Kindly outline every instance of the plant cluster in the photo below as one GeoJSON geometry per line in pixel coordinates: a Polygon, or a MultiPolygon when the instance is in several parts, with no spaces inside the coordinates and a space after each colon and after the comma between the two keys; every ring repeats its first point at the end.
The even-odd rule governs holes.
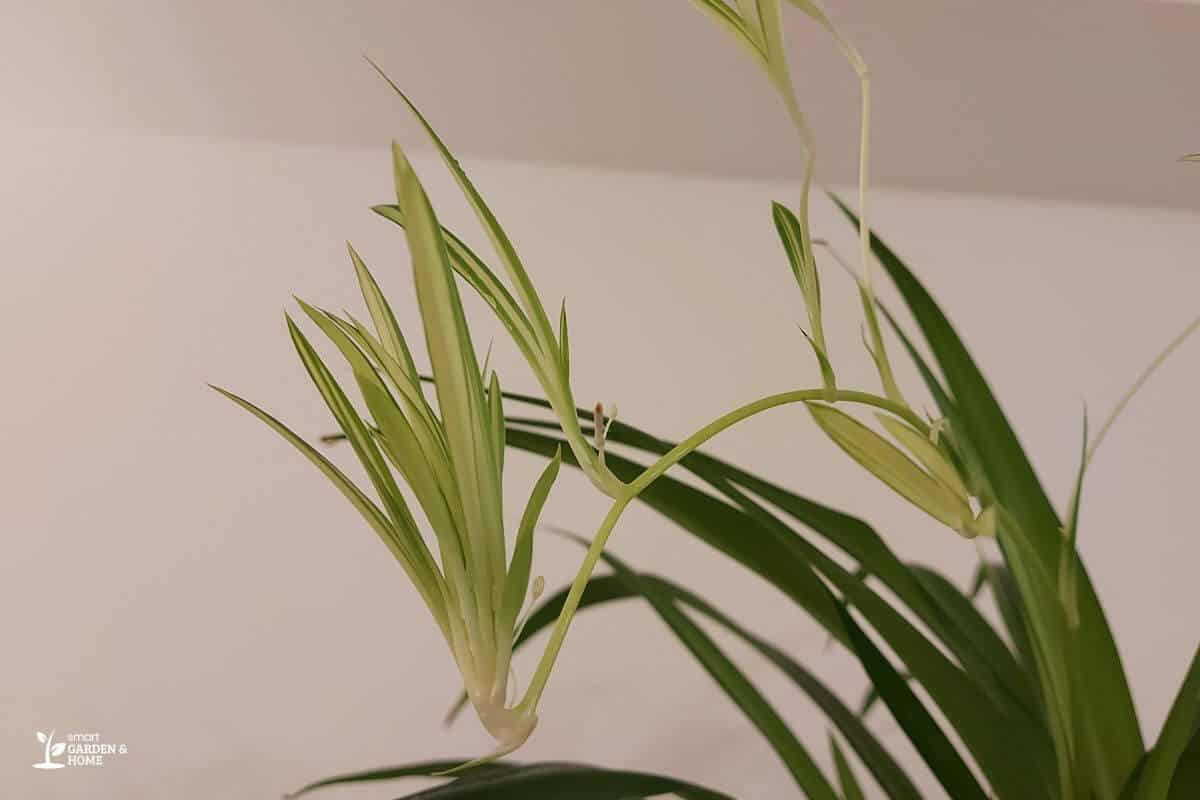
{"type": "Polygon", "coordinates": [[[339,428],[369,478],[374,499],[315,448],[259,407],[225,392],[289,441],[341,491],[388,547],[428,607],[461,673],[465,693],[452,714],[469,702],[497,750],[474,762],[442,761],[341,776],[305,788],[413,775],[450,774],[452,780],[420,797],[724,797],[720,793],[670,778],[570,764],[521,765],[497,759],[519,748],[536,728],[539,703],[576,612],[627,598],[645,600],[774,748],[806,798],[864,798],[864,770],[882,795],[898,800],[921,797],[905,770],[871,731],[864,716],[875,699],[885,705],[949,797],[1015,800],[1182,800],[1200,796],[1200,651],[1155,742],[1144,742],[1117,647],[1077,549],[1077,522],[1085,470],[1110,424],[1144,380],[1198,324],[1194,323],[1149,368],[1090,442],[1085,424],[1076,489],[1061,514],[1056,511],[977,365],[932,297],[898,256],[871,232],[866,220],[871,78],[864,62],[816,4],[803,0],[790,2],[829,33],[861,80],[862,130],[858,212],[834,198],[860,235],[858,270],[811,234],[808,215],[815,153],[813,137],[793,87],[782,34],[780,0],[697,0],[761,66],[800,135],[805,167],[798,205],[773,204],[774,223],[805,308],[808,339],[821,375],[821,386],[768,396],[730,412],[673,444],[616,419],[615,408],[579,408],[573,398],[566,303],[554,325],[510,238],[447,147],[399,87],[395,91],[420,122],[473,209],[501,264],[498,273],[441,223],[401,147],[393,145],[396,202],[373,209],[405,230],[430,373],[422,376],[400,325],[363,259],[349,249],[370,322],[300,302],[300,309],[347,363],[359,396],[353,400],[296,321],[286,320],[299,357],[339,428]],[[876,478],[960,537],[991,541],[969,593],[932,569],[904,562],[870,526],[697,449],[717,434],[762,410],[802,403],[825,435],[876,478]],[[640,501],[767,581],[856,656],[871,683],[872,703],[854,711],[790,654],[739,624],[693,589],[633,568],[604,548],[625,508],[640,501]],[[539,602],[545,583],[531,571],[538,518],[563,463],[580,469],[611,502],[572,583],[539,602]],[[829,719],[832,772],[825,770],[756,687],[694,619],[698,616],[732,632],[782,670],[829,719]],[[823,325],[817,252],[825,253],[854,276],[862,302],[864,343],[877,369],[880,392],[839,386],[823,325]],[[542,390],[540,397],[505,392],[486,358],[480,367],[459,294],[459,278],[486,302],[524,357],[542,390]],[[507,447],[542,454],[549,462],[531,490],[515,536],[504,532],[503,472],[507,447]],[[885,321],[918,370],[938,414],[924,417],[907,401],[894,376],[880,323],[885,321]],[[876,262],[894,285],[932,353],[929,360],[874,292],[876,262]],[[519,692],[512,677],[512,654],[546,628],[550,634],[530,682],[519,692]],[[973,602],[987,588],[1003,624],[995,627],[973,602]],[[858,566],[849,570],[813,542],[815,537],[841,551],[858,566]],[[676,465],[692,474],[709,492],[666,474],[676,465]],[[433,536],[427,537],[405,496],[414,499],[433,536]],[[512,405],[526,406],[534,415],[508,413],[512,405]]]}

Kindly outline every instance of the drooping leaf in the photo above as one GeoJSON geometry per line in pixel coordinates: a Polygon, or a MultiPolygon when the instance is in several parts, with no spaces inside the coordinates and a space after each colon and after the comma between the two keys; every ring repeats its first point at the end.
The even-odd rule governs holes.
{"type": "Polygon", "coordinates": [[[854,649],[883,700],[922,758],[930,767],[938,781],[955,800],[987,800],[987,795],[938,724],[910,688],[907,682],[887,660],[870,639],[853,620],[848,611],[842,612],[854,649]]]}
{"type": "MultiPolygon", "coordinates": [[[[673,779],[641,773],[615,771],[581,765],[548,763],[527,765],[499,761],[467,768],[456,774],[454,779],[440,786],[406,797],[463,798],[525,798],[529,799],[575,797],[599,800],[634,797],[650,797],[672,792],[683,798],[694,800],[730,800],[726,795],[673,779]]],[[[314,782],[288,795],[290,800],[326,787],[388,781],[409,777],[436,777],[463,763],[463,759],[446,759],[344,774],[314,782]]]]}
{"type": "Polygon", "coordinates": [[[920,795],[900,766],[896,763],[881,744],[854,713],[815,676],[784,651],[752,633],[694,593],[677,584],[651,576],[642,576],[648,580],[655,580],[682,602],[731,631],[769,660],[785,674],[822,710],[851,746],[891,800],[916,800],[920,795]]]}
{"type": "Polygon", "coordinates": [[[602,557],[614,570],[615,574],[636,588],[729,697],[733,700],[765,737],[788,768],[798,785],[811,800],[838,800],[836,793],[809,753],[766,699],[708,635],[685,615],[673,601],[670,592],[662,590],[656,582],[645,580],[610,552],[605,552],[602,557]]]}
{"type": "Polygon", "coordinates": [[[994,683],[988,682],[989,688],[993,686],[1024,707],[1031,716],[1037,716],[1037,700],[1026,674],[1003,641],[969,598],[942,575],[930,569],[917,565],[910,565],[911,571],[934,599],[934,603],[940,611],[953,619],[953,626],[971,642],[972,647],[953,649],[960,659],[978,659],[972,666],[975,675],[989,674],[994,676],[994,683]]]}
{"type": "Polygon", "coordinates": [[[574,800],[626,800],[630,798],[649,798],[672,794],[684,800],[732,800],[728,795],[690,783],[667,777],[639,772],[611,770],[577,764],[548,762],[454,780],[441,786],[404,796],[401,800],[555,800],[565,797],[574,800]]]}

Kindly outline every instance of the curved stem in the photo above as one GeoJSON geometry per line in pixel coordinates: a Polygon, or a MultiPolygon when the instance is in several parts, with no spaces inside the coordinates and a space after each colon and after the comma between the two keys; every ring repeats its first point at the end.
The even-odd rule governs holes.
{"type": "MultiPolygon", "coordinates": [[[[717,419],[678,444],[646,470],[628,485],[635,496],[672,466],[708,440],[736,423],[765,410],[790,403],[829,400],[829,395],[825,389],[808,389],[786,392],[769,396],[741,407],[717,419]]],[[[866,392],[847,390],[837,390],[833,395],[833,401],[852,402],[876,407],[890,412],[916,426],[918,430],[927,431],[927,426],[909,409],[882,397],[866,392]]]]}
{"type": "Polygon", "coordinates": [[[599,559],[608,538],[625,508],[636,496],[627,491],[613,501],[614,502],[592,541],[566,599],[536,670],[517,709],[520,713],[531,714],[535,711],[552,669],[565,639],[567,631],[580,602],[588,581],[599,559]]]}
{"type": "Polygon", "coordinates": [[[1200,317],[1193,321],[1159,353],[1121,398],[1087,449],[1084,462],[1085,467],[1090,463],[1094,456],[1096,451],[1117,419],[1129,403],[1151,376],[1179,346],[1183,344],[1196,330],[1200,329],[1200,317]]]}
{"type": "MultiPolygon", "coordinates": [[[[762,411],[791,403],[829,400],[827,389],[805,389],[775,394],[750,403],[726,414],[705,426],[664,454],[618,494],[596,533],[573,582],[537,668],[517,709],[524,714],[534,713],[591,575],[597,565],[607,541],[625,508],[652,483],[672,466],[722,431],[762,411]]],[[[926,434],[929,427],[907,407],[870,393],[850,390],[837,390],[832,399],[877,407],[899,417],[926,434]]]]}

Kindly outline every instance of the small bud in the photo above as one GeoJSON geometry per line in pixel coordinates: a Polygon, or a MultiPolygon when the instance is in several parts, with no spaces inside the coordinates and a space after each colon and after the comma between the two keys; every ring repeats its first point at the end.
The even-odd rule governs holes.
{"type": "Polygon", "coordinates": [[[543,595],[545,588],[545,579],[543,575],[539,575],[534,578],[531,593],[531,598],[534,603],[543,595]]]}
{"type": "Polygon", "coordinates": [[[604,417],[602,403],[597,402],[594,408],[593,415],[593,425],[594,429],[593,434],[595,447],[599,452],[603,453],[604,445],[604,427],[603,423],[604,417]]]}

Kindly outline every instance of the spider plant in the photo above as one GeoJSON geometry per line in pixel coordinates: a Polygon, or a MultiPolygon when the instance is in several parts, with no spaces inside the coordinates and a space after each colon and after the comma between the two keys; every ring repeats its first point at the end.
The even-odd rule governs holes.
{"type": "Polygon", "coordinates": [[[985,378],[939,306],[911,270],[866,224],[871,79],[864,61],[818,6],[806,0],[790,2],[829,33],[860,79],[862,107],[858,212],[833,197],[860,235],[858,270],[811,234],[808,215],[816,148],[786,62],[779,0],[697,0],[763,69],[799,134],[805,171],[795,212],[779,202],[771,210],[787,263],[799,287],[821,385],[764,397],[713,420],[676,444],[574,402],[565,303],[556,332],[514,245],[446,145],[409,99],[391,84],[425,129],[489,237],[508,283],[441,223],[400,147],[392,147],[397,201],[374,210],[405,230],[437,409],[429,400],[399,324],[362,259],[350,254],[373,326],[302,303],[299,307],[348,363],[361,399],[351,400],[295,321],[287,324],[300,357],[341,431],[370,479],[378,504],[330,461],[258,406],[228,395],[290,441],[332,481],[383,539],[427,605],[463,676],[464,692],[453,712],[468,702],[497,743],[496,753],[470,763],[448,760],[339,776],[306,787],[454,772],[452,780],[420,797],[723,797],[713,790],[658,776],[563,764],[522,765],[494,759],[518,748],[534,731],[542,695],[573,619],[580,610],[628,598],[643,599],[774,748],[804,797],[824,799],[867,797],[861,772],[889,799],[922,797],[898,760],[870,729],[869,702],[856,712],[793,656],[732,619],[699,591],[634,568],[605,548],[625,508],[640,501],[765,580],[857,658],[872,688],[949,797],[1027,800],[1182,800],[1200,795],[1200,650],[1193,661],[1166,722],[1151,743],[1144,740],[1118,649],[1078,551],[1078,518],[1086,469],[1111,425],[1152,372],[1200,325],[1195,321],[1155,359],[1091,440],[1085,423],[1075,490],[1059,511],[1050,500],[985,378]],[[983,557],[970,593],[931,568],[904,562],[871,526],[697,449],[721,432],[760,411],[803,403],[817,427],[865,470],[957,536],[975,541],[983,557]],[[590,540],[574,581],[535,606],[541,581],[530,582],[534,529],[561,462],[579,468],[612,504],[590,540]],[[865,345],[876,366],[881,391],[839,387],[823,326],[817,249],[851,273],[861,296],[865,345]],[[732,632],[773,663],[823,712],[830,725],[829,769],[695,620],[696,614],[732,632]],[[485,300],[525,358],[545,397],[503,392],[495,374],[479,366],[458,294],[456,274],[485,300]],[[510,551],[502,526],[502,470],[507,446],[538,453],[550,460],[531,493],[510,551]],[[938,415],[919,415],[898,386],[885,346],[883,319],[917,369],[938,415]],[[931,360],[874,292],[877,263],[891,280],[929,349],[931,360]],[[547,628],[550,633],[530,682],[520,694],[511,679],[511,655],[547,628]],[[404,483],[418,500],[437,548],[436,559],[399,488],[404,483]],[[987,587],[1003,625],[995,627],[975,604],[987,587]],[[676,464],[707,486],[708,492],[667,474],[676,464]],[[855,562],[849,569],[814,543],[819,538],[855,562]]]}

